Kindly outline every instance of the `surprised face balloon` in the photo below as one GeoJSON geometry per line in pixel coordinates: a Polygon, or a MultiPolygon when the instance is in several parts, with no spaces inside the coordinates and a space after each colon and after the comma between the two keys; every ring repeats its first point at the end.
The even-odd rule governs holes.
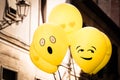
{"type": "Polygon", "coordinates": [[[44,24],[37,28],[37,29],[34,34],[33,41],[31,47],[31,58],[34,64],[36,62],[40,64],[36,64],[39,68],[45,71],[49,73],[55,72],[55,70],[51,71],[48,71],[50,70],[48,69],[53,67],[49,67],[48,64],[53,65],[51,66],[55,66],[57,67],[62,61],[66,53],[68,47],[66,35],[63,29],[57,25],[55,25],[46,23],[44,24]],[[40,62],[42,62],[39,60],[44,60],[45,63],[41,64],[40,62]],[[34,56],[33,58],[32,54],[35,54],[36,56],[36,57],[34,56]],[[40,66],[40,65],[43,66],[42,69],[40,66]],[[45,66],[47,66],[47,67],[43,67],[45,66]],[[36,58],[37,56],[37,60],[36,58]]]}
{"type": "Polygon", "coordinates": [[[79,30],[80,31],[75,32],[69,36],[70,47],[71,51],[73,57],[76,62],[85,73],[94,74],[95,74],[102,68],[106,65],[111,55],[111,50],[110,46],[111,48],[110,42],[106,42],[109,41],[108,38],[105,37],[102,32],[101,32],[95,28],[91,27],[86,27],[79,30]]]}

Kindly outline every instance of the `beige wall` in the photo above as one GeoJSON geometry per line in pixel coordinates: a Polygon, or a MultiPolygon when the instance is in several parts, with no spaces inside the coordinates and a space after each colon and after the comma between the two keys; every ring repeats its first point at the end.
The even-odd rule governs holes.
{"type": "Polygon", "coordinates": [[[10,44],[3,41],[1,41],[0,44],[0,50],[1,48],[0,53],[0,66],[2,66],[2,67],[10,69],[14,71],[18,72],[18,80],[33,80],[33,79],[35,75],[34,76],[35,69],[34,65],[31,63],[28,52],[25,51],[15,46],[10,44]],[[29,65],[30,68],[28,68],[29,65]]]}

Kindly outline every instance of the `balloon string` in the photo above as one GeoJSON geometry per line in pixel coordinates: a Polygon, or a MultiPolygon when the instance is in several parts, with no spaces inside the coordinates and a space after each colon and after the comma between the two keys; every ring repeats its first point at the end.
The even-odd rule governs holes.
{"type": "Polygon", "coordinates": [[[62,80],[61,77],[59,70],[58,71],[58,72],[60,80],[62,80]]]}
{"type": "Polygon", "coordinates": [[[62,65],[58,65],[61,66],[69,70],[72,68],[70,68],[65,66],[61,64],[62,65]]]}
{"type": "Polygon", "coordinates": [[[55,74],[53,73],[54,80],[56,80],[55,74]]]}
{"type": "Polygon", "coordinates": [[[72,59],[73,67],[73,69],[75,77],[75,80],[77,80],[76,76],[75,67],[72,59]]]}
{"type": "Polygon", "coordinates": [[[77,80],[75,69],[74,65],[73,58],[71,54],[70,46],[69,45],[70,54],[70,58],[72,62],[73,66],[74,76],[75,74],[75,80],[77,80]]]}

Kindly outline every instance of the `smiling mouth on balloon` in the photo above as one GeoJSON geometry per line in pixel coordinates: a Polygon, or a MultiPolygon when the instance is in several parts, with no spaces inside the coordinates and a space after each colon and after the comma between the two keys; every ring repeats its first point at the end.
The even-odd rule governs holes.
{"type": "Polygon", "coordinates": [[[87,60],[91,60],[93,58],[91,57],[92,58],[87,58],[81,57],[83,59],[87,60]]]}

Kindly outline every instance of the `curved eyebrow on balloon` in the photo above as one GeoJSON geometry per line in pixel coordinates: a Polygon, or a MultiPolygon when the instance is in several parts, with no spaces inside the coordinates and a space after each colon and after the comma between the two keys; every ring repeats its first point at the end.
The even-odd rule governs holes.
{"type": "Polygon", "coordinates": [[[94,48],[95,50],[97,49],[93,46],[90,47],[94,48]]]}
{"type": "Polygon", "coordinates": [[[81,46],[77,46],[76,49],[77,49],[81,46]]]}

